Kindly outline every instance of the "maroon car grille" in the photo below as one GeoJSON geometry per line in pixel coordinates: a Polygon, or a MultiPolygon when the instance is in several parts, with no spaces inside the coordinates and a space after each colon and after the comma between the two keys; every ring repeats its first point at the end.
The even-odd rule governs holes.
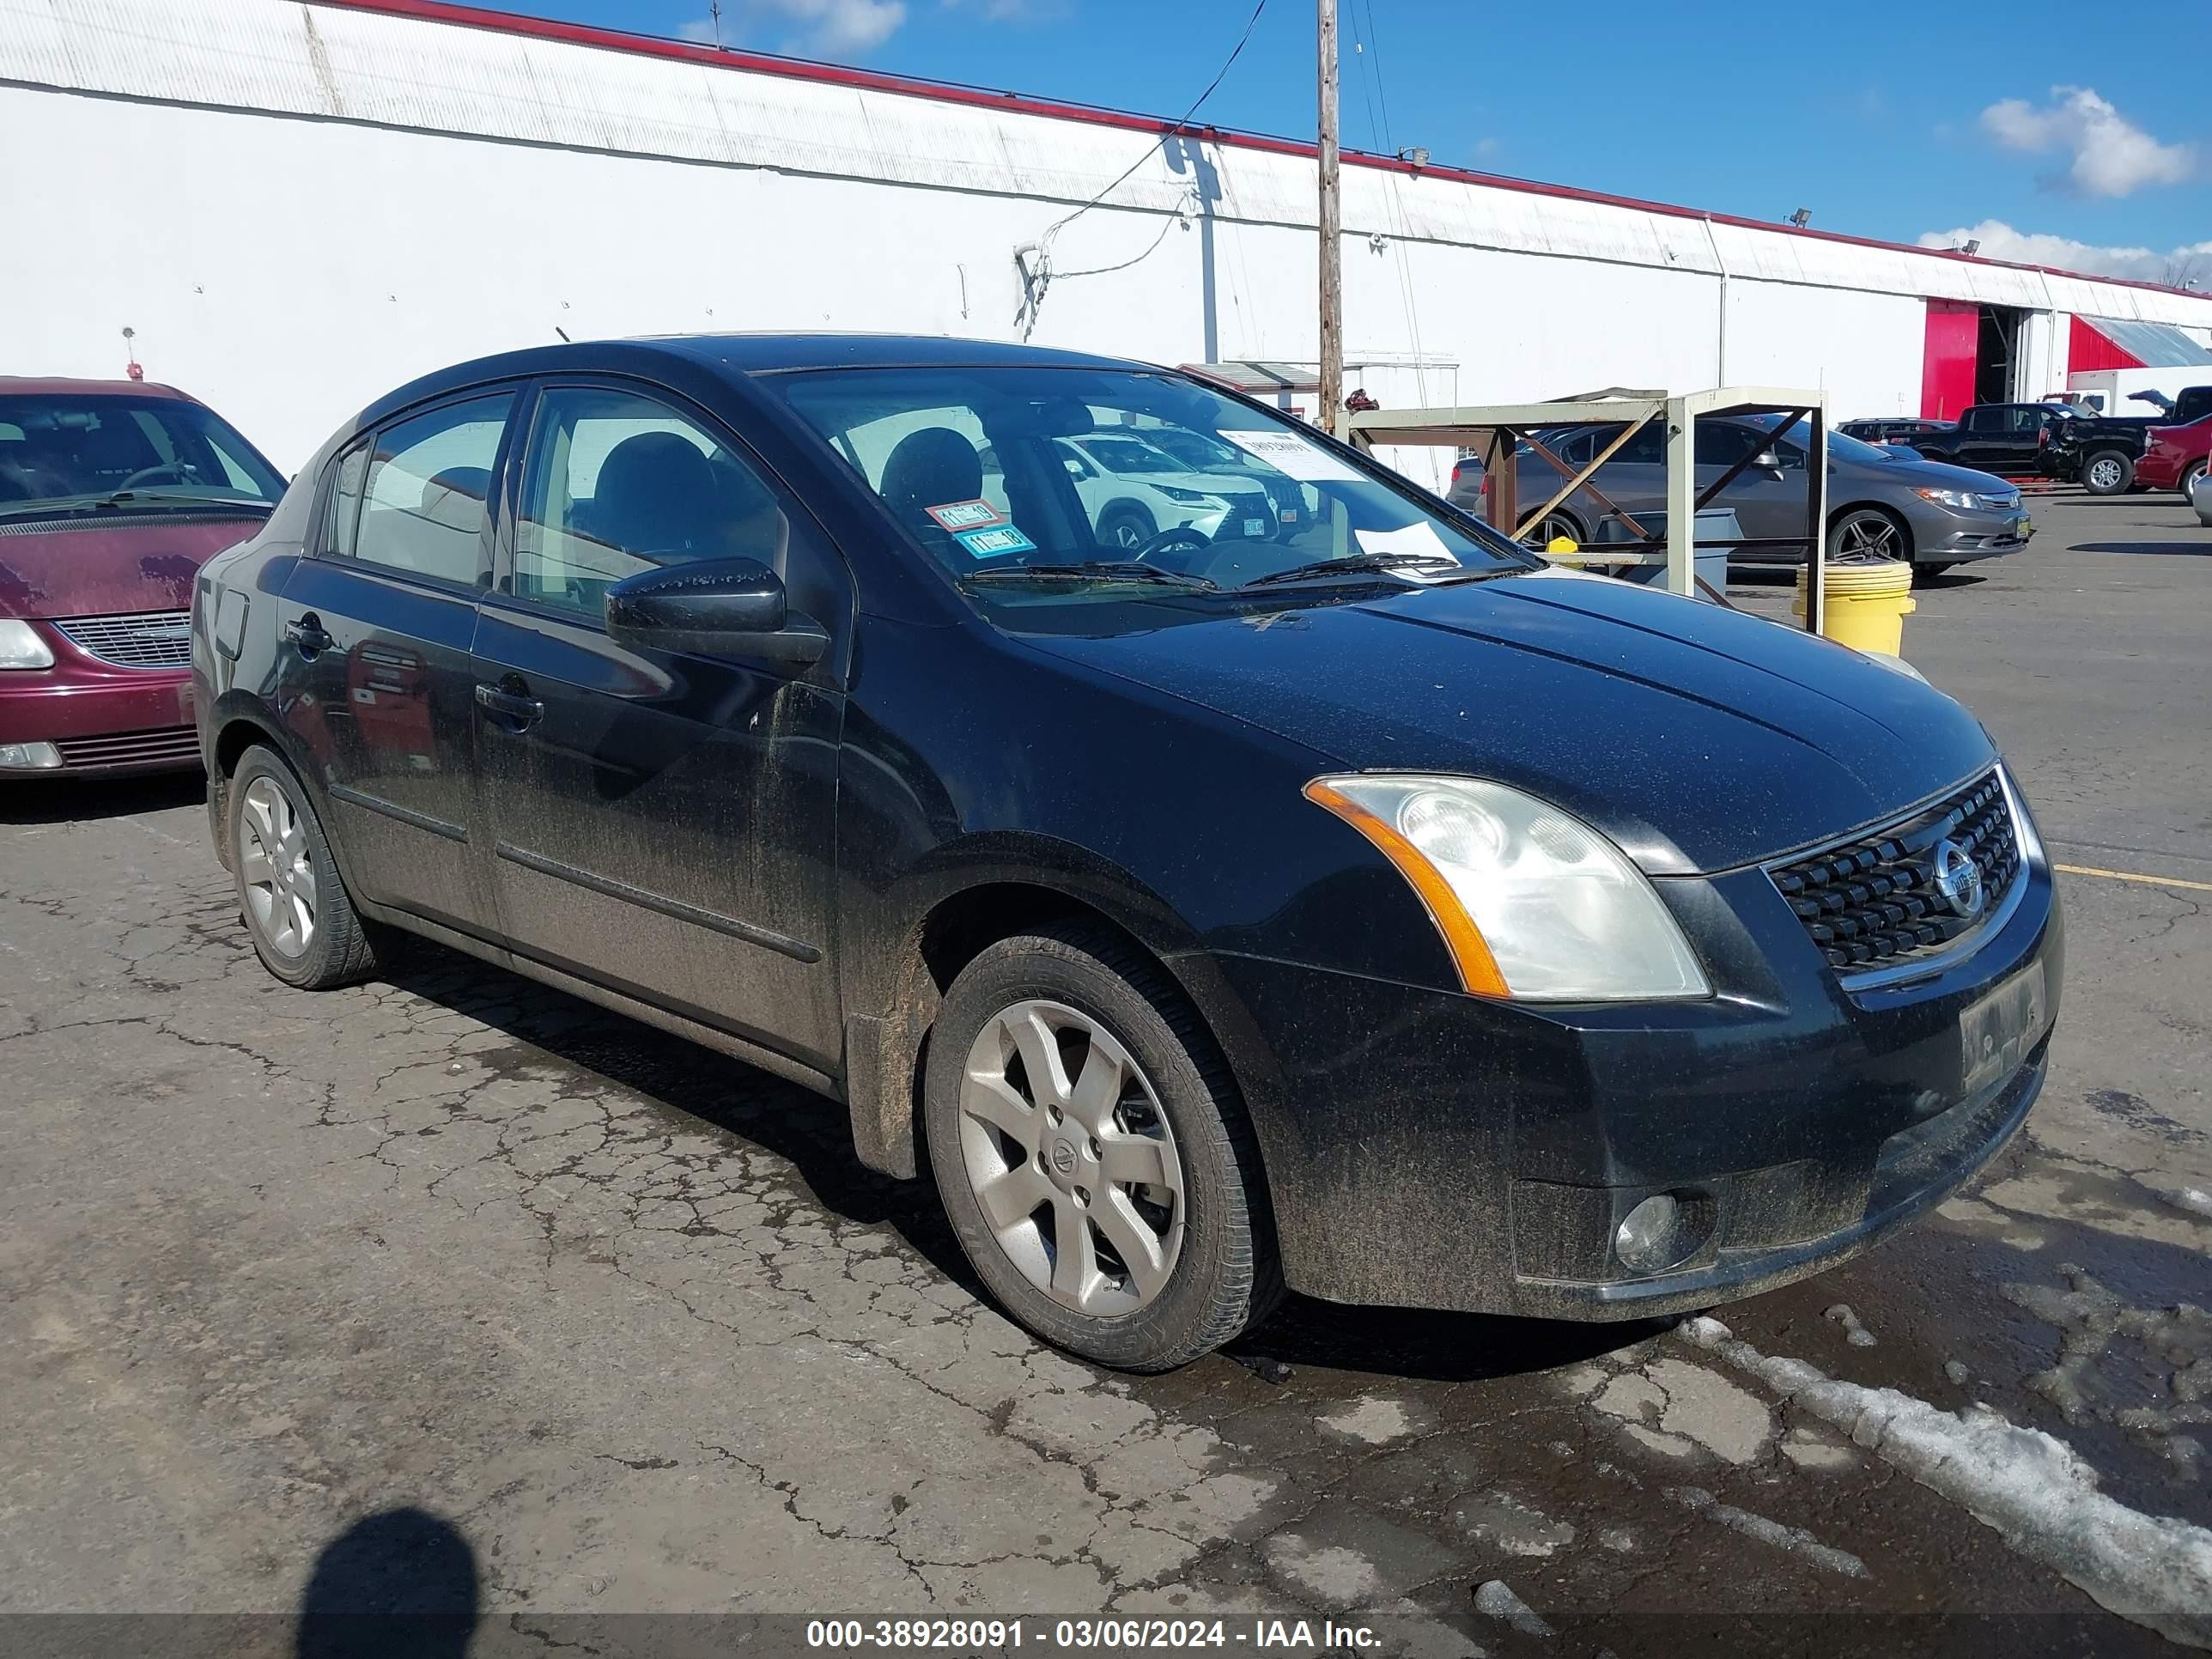
{"type": "Polygon", "coordinates": [[[191,763],[199,760],[199,747],[196,728],[187,726],[58,740],[55,744],[67,769],[172,763],[191,763]]]}
{"type": "Polygon", "coordinates": [[[148,669],[189,668],[191,659],[190,611],[179,611],[116,614],[55,620],[52,625],[86,653],[104,662],[122,666],[148,669]]]}
{"type": "Polygon", "coordinates": [[[2002,781],[1994,771],[1972,784],[1873,836],[1770,869],[1771,877],[1831,966],[1846,971],[1886,966],[1933,954],[1983,924],[1999,907],[2021,874],[2024,861],[2002,781]],[[1947,841],[1972,860],[1980,875],[1981,898],[1971,915],[1961,915],[1937,888],[1937,853],[1947,841]]]}

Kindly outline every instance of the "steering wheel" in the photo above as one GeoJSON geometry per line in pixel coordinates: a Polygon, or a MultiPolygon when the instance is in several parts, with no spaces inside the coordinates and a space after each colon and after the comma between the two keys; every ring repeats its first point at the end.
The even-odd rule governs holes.
{"type": "Polygon", "coordinates": [[[142,483],[146,483],[166,475],[171,482],[180,483],[191,483],[199,469],[185,464],[171,463],[142,468],[129,474],[116,488],[119,490],[131,489],[142,483]]]}
{"type": "MultiPolygon", "coordinates": [[[[1187,525],[1170,527],[1156,532],[1129,553],[1128,557],[1135,562],[1153,562],[1155,555],[1176,548],[1183,548],[1194,552],[1201,551],[1212,545],[1211,539],[1194,527],[1187,525]]],[[[1173,565],[1163,564],[1164,568],[1176,568],[1173,565]]]]}

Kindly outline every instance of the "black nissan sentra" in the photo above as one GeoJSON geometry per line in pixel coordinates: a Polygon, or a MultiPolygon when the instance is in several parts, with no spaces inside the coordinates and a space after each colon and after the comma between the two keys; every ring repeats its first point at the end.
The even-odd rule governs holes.
{"type": "Polygon", "coordinates": [[[1908,673],[1765,620],[1543,564],[1347,447],[1186,374],[1070,353],[921,337],[721,337],[553,347],[484,360],[416,380],[350,420],[305,468],[258,537],[207,564],[196,589],[192,654],[214,836],[260,958],[286,984],[322,989],[372,975],[399,934],[423,935],[797,1080],[846,1105],[859,1158],[901,1177],[929,1171],[976,1272],[1018,1321],[1078,1354],[1136,1370],[1187,1362],[1261,1318],[1284,1287],[1334,1300],[1596,1320],[1699,1309],[1842,1260],[1956,1188],[2020,1126],[2042,1085],[2063,954],[2052,874],[2019,790],[1974,717],[1908,673]]]}

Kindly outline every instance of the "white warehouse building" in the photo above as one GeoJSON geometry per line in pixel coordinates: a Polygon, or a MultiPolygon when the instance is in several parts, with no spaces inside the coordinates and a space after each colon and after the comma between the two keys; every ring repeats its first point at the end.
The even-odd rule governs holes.
{"type": "MultiPolygon", "coordinates": [[[[289,470],[353,410],[416,374],[461,359],[557,338],[742,329],[855,329],[1021,338],[1169,363],[1310,363],[1317,356],[1316,166],[1310,145],[1119,113],[413,0],[0,0],[0,374],[118,377],[129,362],[210,402],[289,470]]],[[[2154,349],[2179,384],[2211,378],[2212,298],[1381,158],[1347,156],[1345,174],[1346,345],[1354,379],[1388,405],[1543,400],[1616,385],[1681,390],[1732,382],[1825,388],[1835,416],[1948,413],[1975,398],[2038,398],[2068,387],[2073,359],[2110,372],[2154,349]]]]}

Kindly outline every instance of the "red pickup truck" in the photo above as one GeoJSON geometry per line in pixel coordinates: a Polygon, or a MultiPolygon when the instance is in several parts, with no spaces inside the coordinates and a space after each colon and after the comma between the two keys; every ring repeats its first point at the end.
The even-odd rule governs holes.
{"type": "Polygon", "coordinates": [[[2212,415],[2207,415],[2186,424],[2155,426],[2149,430],[2145,452],[2136,467],[2136,483],[2152,489],[2175,489],[2188,501],[2194,481],[2207,471],[2208,454],[2212,454],[2212,415]]]}

